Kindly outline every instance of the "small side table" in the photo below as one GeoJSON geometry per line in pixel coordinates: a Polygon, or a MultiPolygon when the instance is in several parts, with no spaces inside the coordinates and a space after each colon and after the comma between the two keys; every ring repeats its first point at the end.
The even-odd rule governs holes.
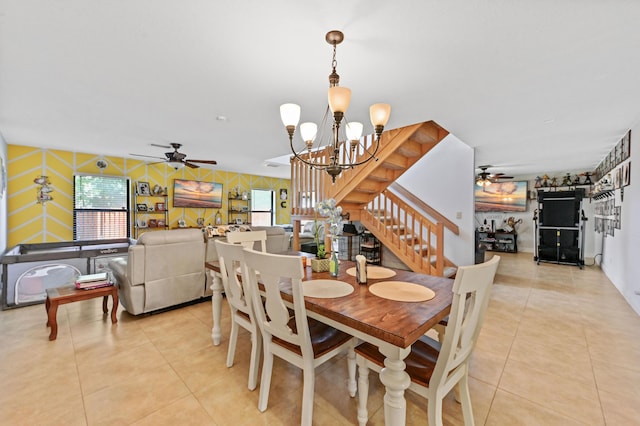
{"type": "Polygon", "coordinates": [[[47,324],[51,329],[49,340],[55,340],[57,336],[57,313],[58,305],[80,301],[103,296],[103,312],[108,313],[107,301],[110,294],[112,296],[113,304],[111,314],[111,322],[115,324],[117,320],[116,314],[119,302],[118,299],[117,287],[114,285],[92,289],[76,289],[74,285],[55,288],[46,289],[46,296],[45,306],[48,318],[47,324]]]}

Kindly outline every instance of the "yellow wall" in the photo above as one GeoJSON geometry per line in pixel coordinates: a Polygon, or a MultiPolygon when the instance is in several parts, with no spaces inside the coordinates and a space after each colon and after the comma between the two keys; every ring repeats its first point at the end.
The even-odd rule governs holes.
{"type": "MultiPolygon", "coordinates": [[[[289,190],[291,180],[228,172],[201,167],[196,169],[186,168],[177,171],[164,164],[149,165],[142,161],[122,158],[13,145],[8,145],[8,161],[7,165],[8,185],[7,189],[8,199],[8,247],[26,243],[70,241],[73,239],[73,175],[78,174],[89,174],[119,176],[127,176],[131,181],[132,187],[138,181],[149,182],[151,188],[157,184],[168,189],[169,227],[176,227],[178,220],[185,219],[187,226],[196,226],[197,217],[203,217],[206,224],[214,224],[217,210],[213,209],[185,208],[173,208],[173,179],[177,178],[219,182],[223,184],[223,204],[221,210],[223,223],[227,223],[227,203],[226,194],[233,188],[238,187],[241,192],[253,189],[268,189],[276,191],[277,198],[282,187],[289,190]],[[39,186],[33,180],[41,175],[47,175],[54,191],[50,193],[54,200],[39,205],[36,200],[36,190],[39,186]],[[101,170],[95,164],[99,160],[107,161],[108,166],[101,170]]],[[[281,224],[290,223],[290,213],[288,201],[285,209],[277,201],[276,223],[281,224]]]]}

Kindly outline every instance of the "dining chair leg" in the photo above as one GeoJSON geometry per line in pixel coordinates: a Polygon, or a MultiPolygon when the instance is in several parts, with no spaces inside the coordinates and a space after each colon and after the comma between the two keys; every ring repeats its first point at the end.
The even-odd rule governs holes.
{"type": "Polygon", "coordinates": [[[356,372],[356,358],[354,349],[355,341],[348,349],[347,356],[348,378],[348,390],[351,397],[355,397],[357,391],[356,372]]]}
{"type": "Polygon", "coordinates": [[[312,426],[313,410],[314,396],[315,374],[315,368],[311,365],[303,369],[303,392],[302,405],[301,426],[312,426]]]}
{"type": "Polygon", "coordinates": [[[251,345],[252,345],[249,371],[249,375],[248,388],[253,391],[257,386],[258,376],[260,357],[262,349],[262,341],[261,336],[259,330],[256,329],[251,332],[251,345]]]}
{"type": "Polygon", "coordinates": [[[231,331],[230,335],[228,351],[226,365],[228,367],[233,367],[236,346],[239,326],[236,322],[232,320],[231,323],[231,331]]]}
{"type": "Polygon", "coordinates": [[[442,417],[442,404],[444,395],[436,395],[428,398],[428,424],[435,426],[443,426],[442,417]]]}
{"type": "Polygon", "coordinates": [[[464,422],[465,426],[474,426],[474,420],[472,407],[469,388],[468,383],[468,376],[469,375],[465,374],[458,383],[456,387],[460,394],[464,422]]]}
{"type": "Polygon", "coordinates": [[[272,376],[273,360],[273,355],[270,351],[268,347],[272,342],[263,341],[264,348],[263,355],[263,361],[259,399],[258,407],[261,412],[266,411],[268,404],[271,376],[272,376]]]}
{"type": "Polygon", "coordinates": [[[367,404],[369,388],[369,369],[366,364],[366,360],[362,360],[361,362],[358,362],[358,391],[357,389],[358,397],[358,402],[357,417],[360,426],[365,426],[368,420],[367,404]]]}

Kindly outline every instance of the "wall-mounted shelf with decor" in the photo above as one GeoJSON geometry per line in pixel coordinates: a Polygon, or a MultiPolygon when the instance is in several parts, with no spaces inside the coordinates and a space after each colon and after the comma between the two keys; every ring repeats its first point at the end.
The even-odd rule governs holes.
{"type": "Polygon", "coordinates": [[[155,185],[152,191],[146,182],[137,182],[134,188],[134,207],[133,211],[134,221],[134,238],[136,239],[144,232],[151,230],[156,230],[169,229],[168,224],[168,195],[166,189],[155,185]]]}
{"type": "Polygon", "coordinates": [[[229,224],[250,224],[250,211],[251,201],[249,197],[245,194],[235,197],[228,197],[228,218],[229,224]]]}

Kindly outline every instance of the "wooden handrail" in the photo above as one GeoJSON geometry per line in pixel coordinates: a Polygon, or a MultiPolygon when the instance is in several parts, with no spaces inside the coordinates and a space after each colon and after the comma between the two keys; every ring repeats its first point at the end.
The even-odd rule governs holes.
{"type": "Polygon", "coordinates": [[[412,203],[436,220],[436,222],[442,222],[445,228],[449,229],[454,235],[459,235],[459,227],[445,216],[416,196],[404,187],[396,182],[394,182],[389,185],[389,189],[390,189],[404,197],[412,203]]]}
{"type": "Polygon", "coordinates": [[[366,228],[378,238],[384,241],[385,246],[413,270],[433,275],[443,276],[444,270],[444,225],[440,223],[433,223],[404,201],[390,191],[384,191],[377,196],[367,207],[361,216],[361,221],[366,228]],[[434,265],[431,260],[434,256],[436,260],[434,265]]]}

